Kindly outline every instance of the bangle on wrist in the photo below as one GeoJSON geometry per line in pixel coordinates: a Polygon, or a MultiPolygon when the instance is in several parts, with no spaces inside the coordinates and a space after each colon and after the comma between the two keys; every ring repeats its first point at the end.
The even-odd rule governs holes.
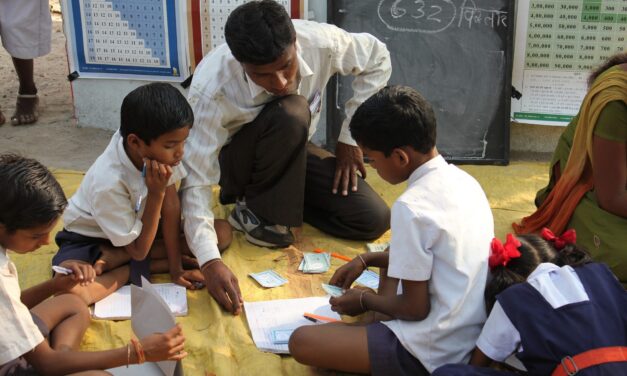
{"type": "Polygon", "coordinates": [[[221,262],[222,261],[221,258],[216,258],[207,262],[201,266],[200,271],[202,272],[208,267],[213,264],[217,262],[221,262]]]}
{"type": "Polygon", "coordinates": [[[362,254],[358,254],[357,256],[361,261],[364,266],[364,269],[368,269],[368,265],[367,264],[361,255],[362,254]]]}
{"type": "Polygon", "coordinates": [[[141,342],[133,338],[131,338],[131,342],[134,348],[137,358],[137,364],[141,364],[145,362],[145,355],[141,342]]]}
{"type": "Polygon", "coordinates": [[[360,306],[364,311],[367,311],[368,309],[364,303],[363,297],[367,290],[362,290],[360,294],[359,300],[360,306]]]}

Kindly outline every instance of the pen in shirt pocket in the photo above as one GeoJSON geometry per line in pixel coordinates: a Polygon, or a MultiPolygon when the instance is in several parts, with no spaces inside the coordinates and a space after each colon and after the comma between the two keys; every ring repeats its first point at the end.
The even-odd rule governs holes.
{"type": "MultiPolygon", "coordinates": [[[[141,205],[141,204],[143,197],[141,193],[140,194],[138,197],[135,207],[135,211],[136,213],[139,212],[141,205]]],[[[145,161],[142,170],[142,178],[145,178],[146,174],[146,164],[145,161]]]]}

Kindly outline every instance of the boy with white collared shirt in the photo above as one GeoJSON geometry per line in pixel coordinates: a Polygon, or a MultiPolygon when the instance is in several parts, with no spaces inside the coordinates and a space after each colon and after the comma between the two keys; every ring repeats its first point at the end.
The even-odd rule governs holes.
{"type": "Polygon", "coordinates": [[[451,362],[467,362],[486,316],[483,300],[483,292],[487,279],[489,246],[494,232],[492,215],[486,196],[477,181],[465,172],[448,163],[439,155],[435,146],[436,133],[435,116],[429,103],[413,89],[401,86],[385,87],[363,103],[356,111],[350,125],[351,133],[380,176],[392,184],[408,181],[408,188],[392,205],[391,226],[392,235],[389,251],[362,254],[337,270],[329,283],[347,289],[342,296],[329,299],[333,310],[342,314],[357,315],[369,310],[374,311],[377,322],[365,326],[347,325],[329,325],[298,328],[290,339],[290,352],[298,361],[306,364],[349,372],[368,373],[375,375],[427,375],[440,365],[451,362]],[[381,268],[381,280],[377,294],[363,289],[350,289],[351,284],[369,266],[381,268]]]}
{"type": "Polygon", "coordinates": [[[64,215],[64,230],[57,234],[56,241],[60,248],[52,263],[62,266],[70,260],[79,261],[93,266],[97,275],[96,282],[89,286],[78,286],[72,290],[90,304],[103,298],[128,281],[130,272],[131,282],[138,283],[139,276],[149,274],[149,253],[155,261],[152,266],[153,272],[163,272],[169,269],[173,282],[194,289],[192,282],[204,282],[199,270],[184,270],[181,259],[181,252],[189,252],[181,234],[179,200],[175,184],[187,175],[181,161],[183,157],[184,145],[194,120],[192,111],[182,94],[170,84],[154,83],[137,88],[127,95],[122,104],[120,130],[114,134],[108,147],[87,172],[76,194],[70,199],[69,206],[64,215]],[[156,239],[160,218],[163,241],[156,239]]]}

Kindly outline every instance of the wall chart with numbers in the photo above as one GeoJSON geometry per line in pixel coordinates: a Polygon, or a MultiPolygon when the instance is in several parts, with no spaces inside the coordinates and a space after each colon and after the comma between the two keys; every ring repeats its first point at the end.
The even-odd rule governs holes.
{"type": "Polygon", "coordinates": [[[68,41],[71,70],[77,72],[79,77],[105,78],[131,78],[136,79],[182,81],[188,76],[188,54],[184,24],[185,4],[174,0],[63,0],[64,25],[68,41]]]}
{"type": "Polygon", "coordinates": [[[627,50],[627,0],[518,0],[517,16],[516,47],[515,51],[512,84],[523,95],[519,100],[512,100],[512,120],[533,124],[566,125],[578,111],[587,88],[586,80],[591,70],[613,54],[627,50]]]}

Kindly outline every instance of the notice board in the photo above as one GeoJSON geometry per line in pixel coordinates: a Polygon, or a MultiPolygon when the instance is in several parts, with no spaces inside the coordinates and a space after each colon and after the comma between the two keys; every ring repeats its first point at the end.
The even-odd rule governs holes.
{"type": "MultiPolygon", "coordinates": [[[[437,148],[447,160],[458,163],[484,163],[507,164],[509,156],[509,137],[511,85],[515,0],[384,0],[374,1],[352,0],[333,0],[329,8],[329,21],[350,32],[369,32],[385,43],[390,51],[393,69],[390,84],[400,84],[414,87],[433,105],[438,123],[437,148]]],[[[336,139],[343,115],[343,103],[352,96],[351,77],[338,77],[329,94],[327,132],[330,140],[336,139]]]]}

